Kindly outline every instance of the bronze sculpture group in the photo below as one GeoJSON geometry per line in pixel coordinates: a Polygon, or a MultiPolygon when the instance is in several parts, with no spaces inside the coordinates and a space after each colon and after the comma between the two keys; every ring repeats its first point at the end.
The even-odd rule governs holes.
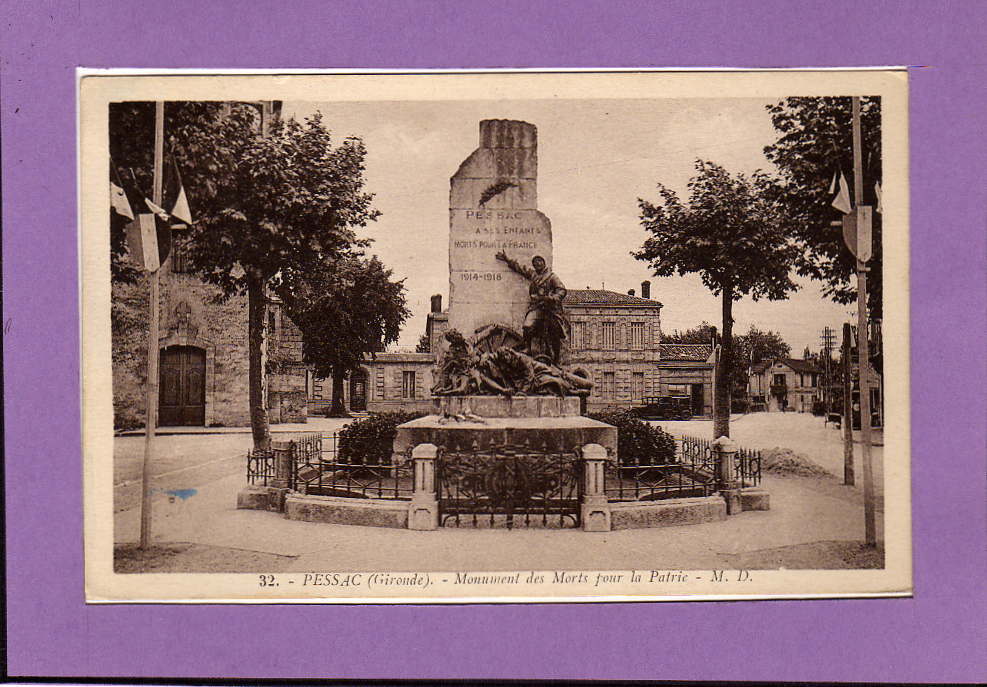
{"type": "Polygon", "coordinates": [[[522,396],[532,395],[587,396],[594,384],[585,376],[562,369],[561,358],[563,343],[568,338],[569,326],[562,304],[567,291],[560,279],[547,269],[545,261],[539,255],[532,259],[532,269],[519,264],[500,251],[496,257],[529,281],[529,307],[525,317],[522,336],[502,325],[490,325],[479,329],[469,341],[456,329],[446,332],[447,349],[438,363],[437,378],[432,388],[433,396],[491,395],[522,396]]]}

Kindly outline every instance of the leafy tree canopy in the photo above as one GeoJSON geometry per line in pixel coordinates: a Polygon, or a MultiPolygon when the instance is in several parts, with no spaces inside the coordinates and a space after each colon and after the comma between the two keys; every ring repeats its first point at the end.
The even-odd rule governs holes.
{"type": "Polygon", "coordinates": [[[670,334],[661,333],[661,343],[696,344],[708,344],[712,342],[716,327],[703,320],[698,326],[683,331],[675,330],[670,334]]]}
{"type": "Polygon", "coordinates": [[[368,259],[355,253],[336,260],[311,261],[283,272],[274,290],[284,303],[285,311],[302,332],[305,363],[312,366],[316,377],[340,377],[358,368],[367,354],[374,354],[398,339],[402,325],[410,314],[407,308],[403,280],[394,280],[391,271],[385,268],[376,256],[368,259]]]}
{"type": "Polygon", "coordinates": [[[742,174],[732,176],[722,167],[711,162],[696,160],[696,176],[689,181],[690,197],[688,205],[682,204],[675,192],[660,184],[656,186],[662,202],[655,204],[639,198],[642,224],[651,234],[634,256],[649,263],[656,276],[699,274],[704,284],[716,296],[726,287],[734,300],[746,295],[754,298],[782,299],[798,287],[790,278],[791,267],[799,252],[786,233],[787,225],[778,207],[764,191],[771,184],[767,175],[758,172],[749,177],[742,174]]]}
{"type": "MultiPolygon", "coordinates": [[[[856,299],[855,260],[843,243],[841,230],[829,224],[842,218],[842,213],[830,206],[833,195],[829,190],[834,174],[843,171],[852,193],[854,187],[852,149],[851,97],[792,97],[767,107],[779,135],[778,141],[764,149],[765,156],[776,165],[782,177],[766,187],[773,201],[783,207],[789,218],[791,234],[804,246],[796,262],[796,273],[822,281],[825,295],[838,303],[853,303],[856,299]]],[[[876,206],[875,184],[882,181],[881,150],[881,102],[879,97],[861,98],[861,117],[863,168],[863,203],[876,206]]],[[[882,218],[876,211],[873,215],[873,257],[869,264],[871,270],[868,282],[869,307],[875,318],[881,317],[882,252],[881,248],[882,218]]]]}
{"type": "Polygon", "coordinates": [[[735,338],[735,356],[738,361],[744,361],[748,364],[770,359],[791,357],[791,348],[778,333],[769,330],[764,332],[752,324],[746,333],[739,335],[735,338]]]}

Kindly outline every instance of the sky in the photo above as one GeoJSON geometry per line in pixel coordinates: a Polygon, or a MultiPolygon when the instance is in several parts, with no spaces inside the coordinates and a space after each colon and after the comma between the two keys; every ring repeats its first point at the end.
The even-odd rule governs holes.
{"type": "MultiPolygon", "coordinates": [[[[347,136],[359,136],[367,146],[366,186],[382,216],[359,233],[374,240],[370,249],[405,283],[411,316],[405,324],[398,347],[414,347],[424,330],[431,294],[442,294],[444,308],[448,305],[449,180],[463,160],[478,146],[479,121],[492,118],[521,119],[538,128],[538,205],[553,223],[553,270],[569,288],[604,288],[623,293],[650,279],[652,298],[662,302],[661,321],[664,333],[687,329],[706,321],[720,327],[721,304],[695,276],[655,278],[646,264],[630,256],[648,236],[640,224],[638,198],[657,201],[656,183],[670,187],[684,200],[696,158],[714,161],[732,172],[774,171],[762,149],[778,138],[764,106],[777,100],[692,98],[688,99],[424,101],[350,102],[285,102],[283,116],[301,119],[319,110],[337,143],[347,136]]],[[[747,296],[733,305],[734,331],[741,334],[752,325],[778,332],[798,357],[806,346],[815,351],[820,348],[820,333],[827,325],[837,330],[854,316],[850,306],[837,305],[822,296],[820,283],[799,278],[800,289],[783,302],[753,301],[747,296]]]]}

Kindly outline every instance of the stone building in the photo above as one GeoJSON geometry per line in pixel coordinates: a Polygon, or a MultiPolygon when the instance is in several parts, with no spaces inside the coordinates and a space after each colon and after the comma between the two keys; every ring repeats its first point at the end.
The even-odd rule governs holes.
{"type": "MultiPolygon", "coordinates": [[[[159,426],[249,426],[248,388],[247,297],[243,295],[221,300],[219,289],[188,273],[180,244],[160,269],[160,327],[159,426]]],[[[125,331],[114,323],[113,358],[114,404],[118,427],[127,428],[144,424],[144,384],[146,377],[146,280],[134,285],[114,284],[113,298],[117,309],[130,305],[129,311],[140,323],[125,331]]],[[[274,301],[270,305],[265,341],[266,401],[271,422],[305,422],[307,415],[306,373],[302,360],[301,332],[281,311],[280,304],[274,301]]]]}
{"type": "MultiPolygon", "coordinates": [[[[595,385],[586,403],[589,412],[612,407],[632,407],[641,404],[646,398],[658,396],[686,396],[692,398],[693,414],[699,416],[712,415],[713,344],[662,344],[660,316],[662,304],[650,298],[650,282],[643,282],[640,296],[599,289],[570,290],[563,303],[573,328],[566,352],[568,366],[587,374],[595,385]]],[[[361,373],[351,377],[345,386],[344,400],[350,410],[386,411],[396,409],[426,411],[430,408],[430,390],[436,354],[431,353],[380,353],[368,359],[361,373]]],[[[447,312],[442,310],[442,296],[433,296],[425,331],[431,352],[442,350],[442,339],[449,326],[447,312]]],[[[309,379],[309,413],[323,412],[331,400],[331,380],[309,379]]]]}
{"type": "Polygon", "coordinates": [[[777,358],[756,363],[752,366],[748,387],[752,408],[770,411],[786,411],[811,412],[815,401],[821,400],[822,389],[819,383],[821,373],[814,361],[788,358],[777,358]]]}

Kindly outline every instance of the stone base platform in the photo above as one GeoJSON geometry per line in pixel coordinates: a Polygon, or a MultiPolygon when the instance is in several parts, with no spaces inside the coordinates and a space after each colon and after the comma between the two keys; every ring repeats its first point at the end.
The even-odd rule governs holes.
{"type": "Polygon", "coordinates": [[[475,442],[480,449],[506,444],[517,445],[527,444],[536,450],[563,451],[576,450],[587,444],[598,444],[606,448],[610,460],[616,460],[617,440],[617,429],[611,425],[580,416],[570,417],[490,417],[481,422],[443,420],[439,415],[430,415],[398,426],[393,448],[393,459],[396,464],[403,464],[407,459],[410,449],[420,444],[433,444],[439,447],[454,447],[468,449],[475,442]]]}

